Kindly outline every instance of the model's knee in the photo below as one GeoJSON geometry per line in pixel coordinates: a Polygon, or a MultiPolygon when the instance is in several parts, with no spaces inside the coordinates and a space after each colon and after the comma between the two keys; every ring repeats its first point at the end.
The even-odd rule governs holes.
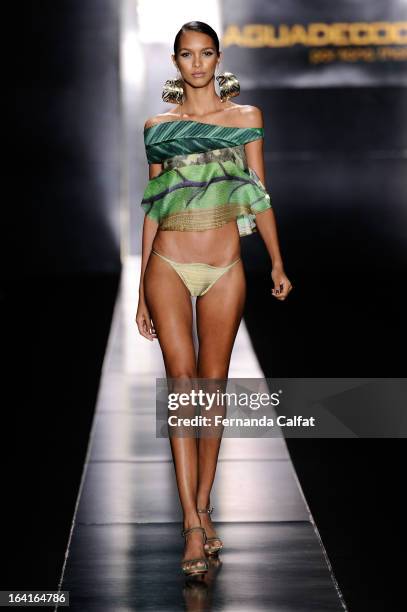
{"type": "Polygon", "coordinates": [[[203,366],[199,368],[197,374],[200,378],[209,379],[223,379],[227,378],[228,372],[228,368],[224,364],[218,367],[208,366],[203,366]]]}
{"type": "Polygon", "coordinates": [[[180,364],[178,364],[167,368],[167,375],[172,378],[180,380],[180,381],[185,380],[190,380],[196,377],[197,373],[196,369],[192,366],[188,366],[184,367],[180,364]]]}
{"type": "Polygon", "coordinates": [[[174,392],[183,393],[181,392],[187,393],[196,387],[196,371],[192,368],[187,370],[183,369],[176,368],[171,371],[167,373],[167,378],[170,383],[171,389],[174,392]]]}

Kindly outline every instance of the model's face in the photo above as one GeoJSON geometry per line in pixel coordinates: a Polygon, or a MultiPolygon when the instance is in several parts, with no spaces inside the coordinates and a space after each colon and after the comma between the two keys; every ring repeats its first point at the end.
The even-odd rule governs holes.
{"type": "Polygon", "coordinates": [[[177,57],[172,56],[180,71],[184,81],[195,87],[201,87],[207,84],[213,77],[217,65],[220,59],[217,55],[215,46],[210,36],[202,33],[188,31],[181,35],[177,57]]]}

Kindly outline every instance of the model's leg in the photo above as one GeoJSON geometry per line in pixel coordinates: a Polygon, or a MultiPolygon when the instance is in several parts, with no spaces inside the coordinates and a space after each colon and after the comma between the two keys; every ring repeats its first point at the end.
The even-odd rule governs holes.
{"type": "MultiPolygon", "coordinates": [[[[199,343],[199,348],[197,369],[199,378],[227,378],[232,350],[243,312],[246,296],[246,283],[242,260],[224,274],[211,288],[206,294],[201,297],[197,298],[197,327],[199,343]]],[[[208,508],[210,500],[210,493],[214,480],[221,439],[221,435],[213,437],[201,437],[198,441],[199,480],[198,485],[197,504],[200,509],[208,508]]],[[[209,514],[199,514],[202,525],[205,529],[209,538],[216,535],[209,514]]]]}
{"type": "MultiPolygon", "coordinates": [[[[167,377],[180,381],[180,385],[188,385],[188,380],[196,376],[196,360],[193,343],[192,331],[193,315],[190,294],[179,276],[168,263],[152,253],[145,271],[144,284],[146,301],[163,355],[167,377]]],[[[197,482],[198,476],[197,453],[197,438],[170,437],[171,448],[175,469],[179,495],[183,513],[183,524],[184,528],[200,525],[199,516],[196,511],[197,482]]],[[[204,555],[202,533],[195,531],[187,535],[183,559],[200,557],[204,555]]]]}

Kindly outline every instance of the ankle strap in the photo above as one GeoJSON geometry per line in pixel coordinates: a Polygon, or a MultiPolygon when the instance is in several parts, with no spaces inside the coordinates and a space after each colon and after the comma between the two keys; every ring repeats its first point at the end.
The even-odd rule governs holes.
{"type": "Polygon", "coordinates": [[[214,509],[213,505],[211,508],[211,506],[207,509],[197,509],[197,512],[200,513],[206,513],[211,514],[214,509]]]}
{"type": "Polygon", "coordinates": [[[206,532],[204,528],[200,526],[196,526],[186,529],[182,529],[181,534],[182,536],[186,536],[187,535],[191,532],[195,530],[198,530],[202,532],[204,536],[205,541],[206,539],[206,532]]]}

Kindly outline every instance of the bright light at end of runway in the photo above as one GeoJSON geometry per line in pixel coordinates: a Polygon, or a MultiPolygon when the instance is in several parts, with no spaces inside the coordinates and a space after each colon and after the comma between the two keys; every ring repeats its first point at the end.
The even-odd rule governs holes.
{"type": "Polygon", "coordinates": [[[122,41],[121,52],[121,79],[127,84],[135,87],[140,86],[143,80],[144,69],[144,65],[142,53],[140,46],[140,42],[136,31],[132,29],[124,30],[122,41]]]}
{"type": "Polygon", "coordinates": [[[207,0],[203,2],[202,0],[178,0],[172,3],[165,0],[139,0],[138,5],[138,20],[140,37],[140,41],[144,43],[162,43],[172,45],[175,35],[183,24],[189,21],[197,20],[205,22],[215,30],[220,38],[222,34],[222,24],[220,4],[220,0],[207,0]]]}

